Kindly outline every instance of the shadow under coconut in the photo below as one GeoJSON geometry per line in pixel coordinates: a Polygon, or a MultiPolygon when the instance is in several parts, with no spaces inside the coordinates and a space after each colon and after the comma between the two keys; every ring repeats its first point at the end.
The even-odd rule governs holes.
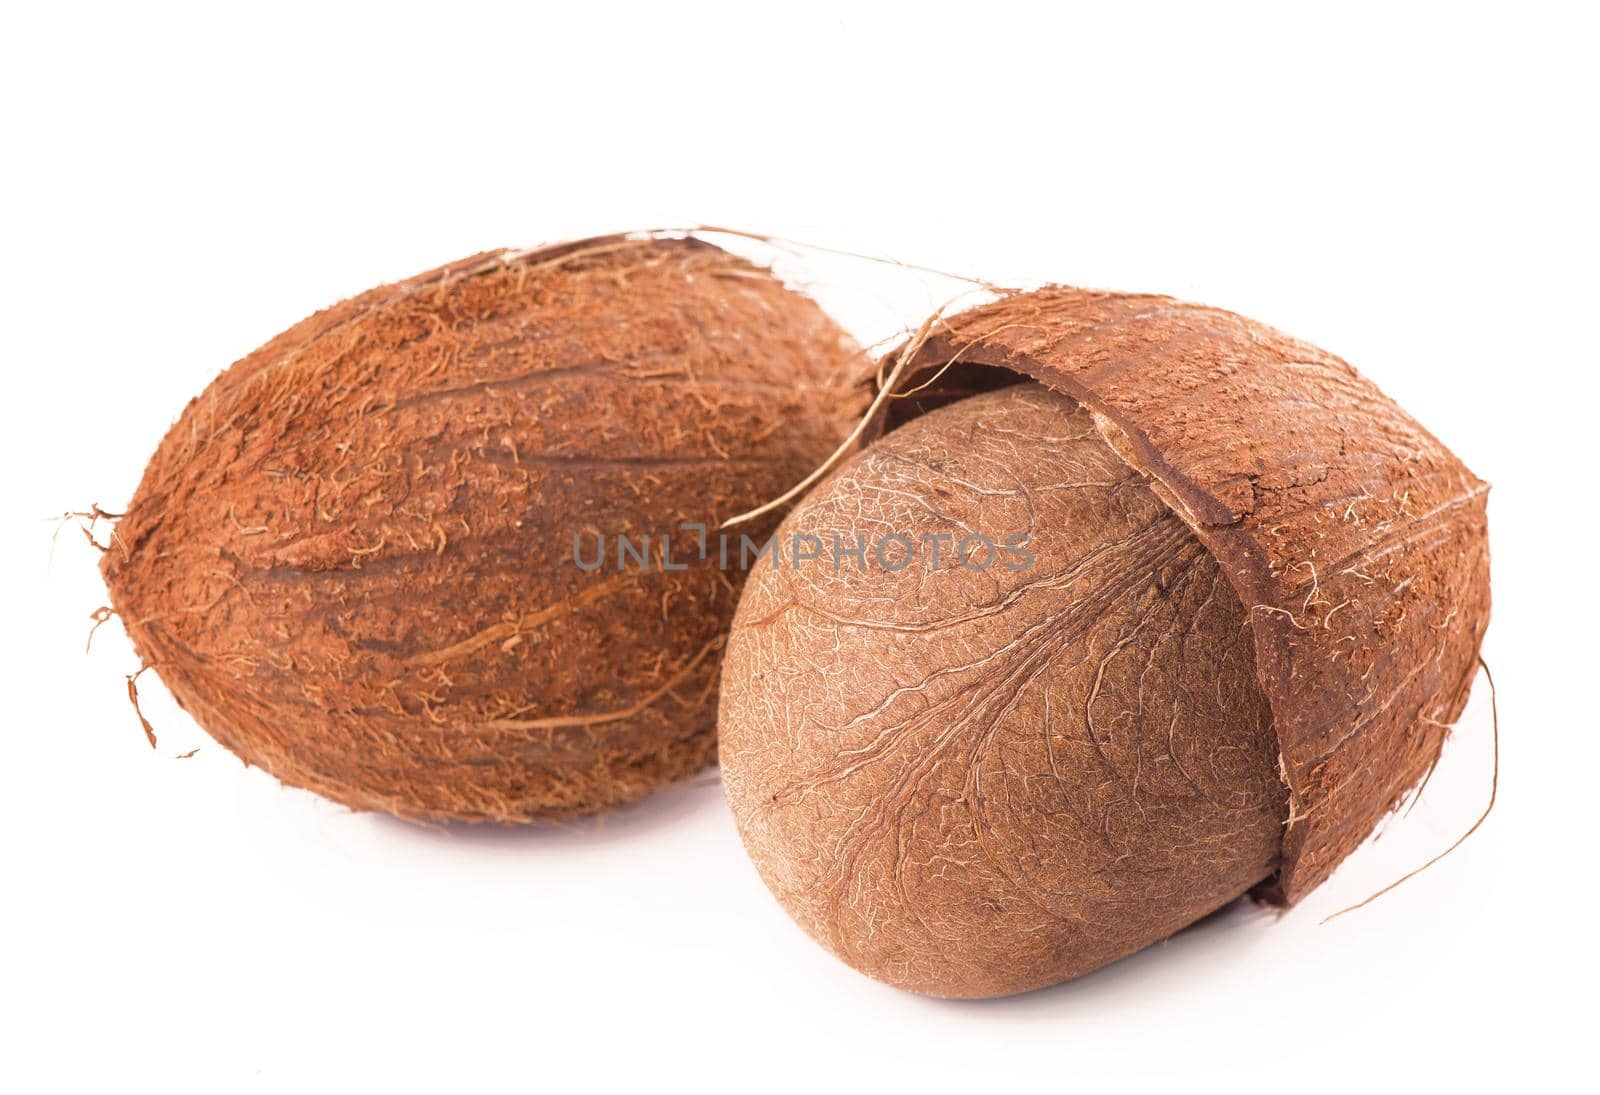
{"type": "Polygon", "coordinates": [[[656,791],[641,800],[591,815],[565,821],[528,824],[471,823],[458,821],[424,825],[381,814],[367,815],[375,826],[392,834],[430,842],[440,842],[483,848],[559,845],[589,849],[634,839],[666,826],[674,825],[711,810],[726,811],[719,775],[714,769],[656,791]]]}
{"type": "Polygon", "coordinates": [[[931,1006],[956,1009],[976,1015],[1013,1017],[1125,1006],[1137,1008],[1165,985],[1216,975],[1232,962],[1246,962],[1281,914],[1244,895],[1170,936],[1099,969],[1062,984],[1012,996],[982,1000],[943,1000],[928,998],[931,1006]]]}

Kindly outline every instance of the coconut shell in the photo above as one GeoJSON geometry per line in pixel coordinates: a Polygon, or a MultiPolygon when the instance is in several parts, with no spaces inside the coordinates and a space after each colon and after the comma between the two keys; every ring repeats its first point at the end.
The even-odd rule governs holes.
{"type": "Polygon", "coordinates": [[[917,419],[874,444],[800,502],[780,530],[779,544],[806,537],[849,544],[864,535],[875,554],[867,565],[829,559],[752,573],[729,641],[720,720],[725,788],[743,838],[770,889],[811,935],[852,966],[899,987],[940,996],[995,996],[1072,978],[1172,933],[1251,888],[1276,868],[1287,809],[1269,708],[1256,677],[1246,614],[1217,563],[1187,527],[1099,437],[1087,410],[1035,383],[970,398],[917,419]],[[1027,558],[999,546],[1013,534],[1030,534],[1027,558]],[[903,536],[879,564],[875,545],[903,536]]]}
{"type": "Polygon", "coordinates": [[[230,368],[189,405],[158,448],[102,562],[113,605],[141,657],[207,732],[249,764],[347,805],[411,818],[520,822],[565,817],[628,801],[713,761],[716,671],[741,574],[721,569],[689,522],[707,527],[776,495],[828,456],[850,427],[851,401],[844,383],[859,350],[813,303],[752,264],[696,240],[610,237],[536,251],[485,253],[361,295],[304,320],[230,368]],[[616,537],[648,542],[651,566],[616,560],[616,537]],[[574,562],[594,559],[603,535],[609,558],[593,571],[574,562]]]}
{"type": "MultiPolygon", "coordinates": [[[[1052,287],[1007,296],[949,319],[915,354],[915,364],[934,368],[953,362],[995,367],[1034,378],[1087,406],[1101,435],[1194,532],[1219,563],[1249,615],[1258,674],[1273,715],[1291,807],[1280,870],[1261,895],[1291,904],[1325,880],[1436,763],[1449,729],[1465,707],[1491,609],[1485,482],[1354,368],[1332,354],[1233,313],[1161,297],[1052,287]]],[[[945,376],[952,388],[992,386],[998,378],[958,367],[945,376]]],[[[920,409],[910,400],[898,410],[901,421],[920,409]]]]}

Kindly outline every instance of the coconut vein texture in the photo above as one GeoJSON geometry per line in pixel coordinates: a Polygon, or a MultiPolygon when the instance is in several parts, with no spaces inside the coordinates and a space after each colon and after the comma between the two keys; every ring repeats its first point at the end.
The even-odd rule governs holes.
{"type": "Polygon", "coordinates": [[[714,761],[715,681],[741,575],[718,570],[684,522],[707,526],[775,496],[825,458],[847,431],[856,345],[808,299],[760,268],[698,240],[608,237],[529,252],[488,252],[355,297],[306,319],[231,367],[187,407],[158,448],[102,562],[112,601],[142,659],[207,731],[247,763],[345,804],[411,818],[522,822],[580,814],[630,800],[714,761]],[[598,536],[648,537],[654,564],[582,570],[572,562],[575,535],[592,561],[598,536]],[[673,571],[660,566],[661,534],[671,534],[673,571]]]}
{"type": "Polygon", "coordinates": [[[744,840],[770,889],[812,936],[853,966],[899,987],[941,996],[991,996],[1023,991],[1074,977],[1168,935],[1248,890],[1276,867],[1287,808],[1269,709],[1256,678],[1245,614],[1218,564],[1187,527],[1100,438],[1088,413],[1066,397],[1031,383],[965,399],[900,427],[842,468],[791,512],[779,536],[876,543],[900,535],[905,567],[824,563],[752,572],[729,641],[720,720],[725,787],[744,840]],[[1030,559],[1001,554],[966,538],[1030,534],[1030,559]]]}
{"type": "MultiPolygon", "coordinates": [[[[1429,771],[1467,700],[1491,606],[1486,508],[1488,487],[1441,443],[1344,360],[1234,313],[1162,297],[1053,287],[1004,297],[951,318],[913,357],[925,371],[957,362],[941,379],[953,392],[998,382],[982,365],[1032,377],[1088,407],[1098,432],[1194,532],[1219,563],[1249,616],[1258,675],[1272,711],[1290,808],[1279,871],[1261,896],[1291,904],[1322,882],[1429,771]]],[[[919,408],[909,400],[897,412],[900,421],[919,408]]]]}

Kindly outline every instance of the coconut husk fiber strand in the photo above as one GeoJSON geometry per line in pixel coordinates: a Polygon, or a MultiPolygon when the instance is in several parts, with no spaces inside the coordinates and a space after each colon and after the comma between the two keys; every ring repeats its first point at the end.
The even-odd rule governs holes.
{"type": "Polygon", "coordinates": [[[858,347],[811,302],[761,268],[698,240],[612,236],[530,251],[484,253],[344,301],[299,323],[231,367],[187,407],[159,446],[102,562],[113,605],[140,655],[205,730],[248,763],[347,805],[417,819],[523,822],[585,813],[630,800],[713,762],[715,682],[741,576],[695,550],[695,532],[777,493],[830,454],[854,421],[847,378],[859,370],[858,347]],[[574,537],[592,558],[599,537],[648,538],[655,566],[575,566],[574,537]],[[663,533],[671,536],[673,570],[659,565],[663,533]]]}

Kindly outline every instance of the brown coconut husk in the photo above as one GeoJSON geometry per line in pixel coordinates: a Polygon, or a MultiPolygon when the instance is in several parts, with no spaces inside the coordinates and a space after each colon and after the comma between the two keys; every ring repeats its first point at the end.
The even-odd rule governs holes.
{"type": "Polygon", "coordinates": [[[1242,316],[1165,297],[1053,287],[1010,294],[934,324],[925,340],[909,347],[906,390],[923,388],[915,397],[890,403],[887,428],[958,396],[1031,377],[1089,407],[1098,432],[1184,522],[1221,565],[1249,618],[1259,679],[1271,708],[1290,805],[1279,870],[1258,892],[1268,900],[1289,905],[1321,883],[1432,768],[1468,697],[1490,608],[1485,484],[1403,410],[1340,358],[1242,316]]]}
{"type": "Polygon", "coordinates": [[[246,762],[347,805],[419,820],[526,821],[572,816],[630,800],[709,765],[715,757],[715,679],[741,576],[695,554],[684,521],[707,526],[778,492],[832,451],[853,419],[847,381],[860,350],[814,304],[763,269],[697,239],[612,236],[530,251],[487,252],[358,296],[308,318],[231,367],[187,407],[158,448],[102,559],[113,604],[140,656],[203,727],[246,762]],[[684,569],[581,570],[572,563],[573,536],[650,536],[655,554],[666,532],[684,569]]]}

